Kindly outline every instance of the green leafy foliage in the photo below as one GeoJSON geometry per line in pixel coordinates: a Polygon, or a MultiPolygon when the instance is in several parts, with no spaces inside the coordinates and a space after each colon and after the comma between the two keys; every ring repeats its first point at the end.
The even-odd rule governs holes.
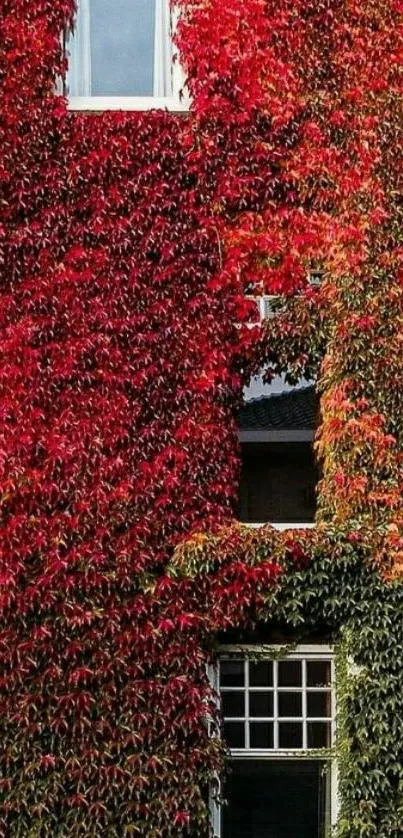
{"type": "Polygon", "coordinates": [[[244,633],[272,620],[303,636],[320,628],[336,639],[350,638],[350,652],[364,672],[346,682],[340,731],[343,755],[341,831],[342,837],[398,835],[401,801],[398,686],[401,614],[399,582],[402,565],[402,328],[401,167],[394,151],[401,146],[401,95],[402,3],[391,0],[181,0],[177,41],[193,98],[192,113],[71,114],[54,83],[67,70],[59,36],[74,17],[74,0],[4,0],[0,7],[2,108],[0,124],[1,228],[1,497],[0,650],[1,772],[0,833],[7,838],[98,838],[131,835],[142,838],[200,838],[208,833],[206,788],[223,764],[223,745],[209,735],[205,716],[215,717],[215,698],[205,671],[220,632],[244,633]],[[292,378],[317,371],[322,398],[320,522],[315,534],[250,533],[233,524],[239,466],[235,419],[243,384],[263,364],[292,378]],[[245,294],[275,293],[283,299],[277,315],[262,329],[245,294]],[[312,263],[324,269],[324,285],[312,290],[306,277],[312,263]]]}

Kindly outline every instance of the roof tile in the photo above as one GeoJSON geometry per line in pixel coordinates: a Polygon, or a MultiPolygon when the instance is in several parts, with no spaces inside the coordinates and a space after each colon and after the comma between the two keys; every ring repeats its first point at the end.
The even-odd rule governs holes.
{"type": "Polygon", "coordinates": [[[254,430],[258,429],[271,430],[314,430],[317,426],[317,421],[319,406],[319,400],[313,385],[302,388],[296,389],[255,399],[245,403],[238,414],[238,423],[241,430],[254,430]]]}

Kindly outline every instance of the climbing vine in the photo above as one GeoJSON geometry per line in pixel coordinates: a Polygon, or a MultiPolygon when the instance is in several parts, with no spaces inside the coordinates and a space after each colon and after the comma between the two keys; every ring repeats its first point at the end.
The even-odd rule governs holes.
{"type": "Polygon", "coordinates": [[[400,686],[403,675],[400,644],[403,592],[401,583],[396,581],[386,584],[373,562],[371,539],[354,533],[348,528],[327,529],[319,534],[306,533],[295,539],[266,527],[258,534],[239,525],[236,541],[233,526],[212,538],[177,549],[170,571],[175,579],[191,579],[192,605],[200,616],[205,647],[214,661],[221,643],[257,643],[259,648],[282,636],[285,646],[312,641],[329,643],[335,648],[337,716],[337,734],[335,752],[317,751],[322,758],[336,758],[338,762],[339,816],[334,834],[340,838],[387,837],[401,834],[402,816],[403,750],[399,732],[403,703],[400,686]],[[276,562],[276,585],[271,584],[265,577],[268,556],[276,562]],[[236,599],[239,608],[230,610],[229,599],[236,599]]]}
{"type": "Polygon", "coordinates": [[[161,112],[82,114],[69,112],[54,83],[67,71],[60,35],[74,20],[74,0],[4,0],[0,9],[2,110],[0,122],[1,245],[1,487],[0,648],[1,772],[0,833],[8,838],[130,836],[161,838],[208,834],[205,788],[222,765],[223,747],[208,735],[205,718],[217,706],[205,673],[218,633],[277,619],[305,633],[315,620],[349,642],[362,674],[346,682],[340,836],[399,835],[402,758],[397,737],[402,548],[402,329],[401,166],[394,153],[401,144],[401,94],[402,6],[399,0],[180,0],[176,40],[193,101],[189,116],[161,112]],[[245,532],[234,522],[239,464],[235,416],[245,381],[264,364],[269,375],[283,371],[290,379],[316,371],[323,404],[317,451],[324,464],[316,532],[302,535],[245,532]],[[281,308],[263,329],[245,292],[279,294],[281,308]],[[312,264],[324,272],[321,288],[310,288],[306,275],[312,264]]]}

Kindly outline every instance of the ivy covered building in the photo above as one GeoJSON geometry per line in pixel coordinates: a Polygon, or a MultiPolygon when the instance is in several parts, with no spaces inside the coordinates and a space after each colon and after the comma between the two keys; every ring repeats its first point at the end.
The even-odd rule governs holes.
{"type": "Polygon", "coordinates": [[[397,0],[180,0],[171,8],[166,0],[75,0],[3,0],[0,11],[1,348],[0,787],[0,835],[6,838],[208,838],[386,838],[403,836],[402,652],[403,594],[402,434],[403,330],[401,188],[403,5],[397,0]]]}

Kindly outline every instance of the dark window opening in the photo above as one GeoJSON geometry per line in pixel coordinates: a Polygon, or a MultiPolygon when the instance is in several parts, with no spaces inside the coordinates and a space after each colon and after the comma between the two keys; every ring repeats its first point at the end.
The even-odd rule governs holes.
{"type": "Polygon", "coordinates": [[[330,772],[328,762],[321,760],[263,760],[237,759],[232,761],[230,774],[224,788],[224,796],[228,803],[222,807],[222,838],[324,838],[329,824],[330,772]]]}
{"type": "Polygon", "coordinates": [[[314,455],[312,442],[290,442],[286,443],[243,443],[242,448],[242,464],[240,488],[240,520],[246,523],[306,523],[313,522],[316,510],[316,487],[319,477],[314,455]]]}

